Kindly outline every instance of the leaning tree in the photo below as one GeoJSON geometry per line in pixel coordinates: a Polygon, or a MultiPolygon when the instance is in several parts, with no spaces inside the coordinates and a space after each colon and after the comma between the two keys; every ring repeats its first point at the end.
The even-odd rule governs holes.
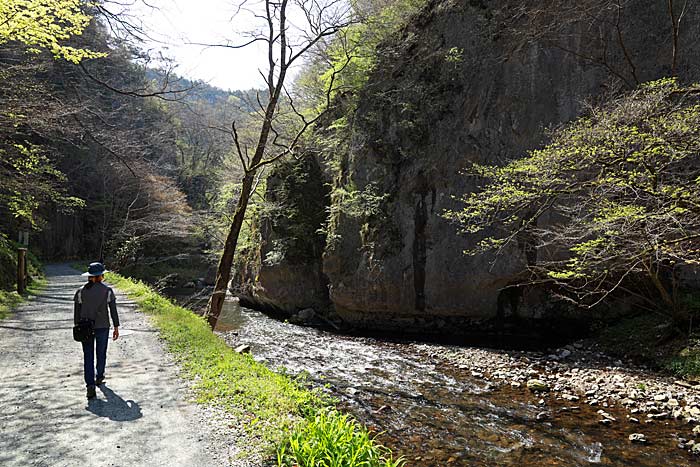
{"type": "MultiPolygon", "coordinates": [[[[231,125],[230,134],[243,171],[240,193],[224,245],[217,271],[214,290],[208,304],[207,318],[212,330],[216,326],[226,295],[238,239],[244,220],[247,207],[258,176],[263,168],[285,157],[293,155],[303,135],[323,114],[335,89],[335,75],[342,72],[343,67],[334,66],[332,76],[327,80],[325,92],[327,105],[314,111],[302,110],[289,88],[290,69],[353,22],[352,10],[348,2],[341,0],[318,1],[314,0],[263,0],[258,2],[243,2],[237,11],[249,14],[260,24],[260,28],[249,33],[249,37],[240,44],[227,43],[206,45],[235,49],[262,43],[265,47],[267,59],[266,70],[259,71],[266,83],[266,93],[258,99],[259,110],[256,136],[249,142],[239,132],[235,120],[231,125]]],[[[346,63],[353,59],[348,53],[346,63]]]]}

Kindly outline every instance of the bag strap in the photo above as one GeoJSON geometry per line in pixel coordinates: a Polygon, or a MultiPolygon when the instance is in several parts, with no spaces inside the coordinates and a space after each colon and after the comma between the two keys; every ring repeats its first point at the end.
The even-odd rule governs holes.
{"type": "Polygon", "coordinates": [[[84,284],[80,289],[79,291],[80,303],[81,306],[80,311],[79,321],[83,321],[83,307],[84,299],[83,301],[84,284]]]}

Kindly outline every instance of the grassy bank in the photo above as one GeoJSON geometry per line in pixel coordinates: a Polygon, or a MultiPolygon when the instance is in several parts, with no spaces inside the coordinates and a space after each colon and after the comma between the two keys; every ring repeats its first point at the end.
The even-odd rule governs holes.
{"type": "Polygon", "coordinates": [[[5,318],[10,315],[12,309],[26,300],[28,296],[35,295],[41,291],[46,285],[46,281],[43,276],[34,279],[28,287],[25,295],[21,295],[14,291],[4,291],[0,290],[0,320],[5,318]]]}
{"type": "Polygon", "coordinates": [[[191,379],[198,402],[216,404],[243,421],[250,449],[272,459],[276,457],[278,465],[306,467],[326,465],[342,467],[367,466],[397,466],[403,462],[393,460],[389,451],[374,442],[366,429],[348,417],[334,410],[331,400],[319,392],[308,388],[303,379],[274,372],[248,355],[236,353],[221,339],[211,332],[204,319],[160,296],[147,286],[110,272],[108,280],[138,303],[142,311],[150,315],[161,336],[181,365],[185,377],[191,379]]]}
{"type": "MultiPolygon", "coordinates": [[[[20,245],[15,242],[9,240],[4,234],[0,234],[0,320],[8,316],[12,308],[23,302],[26,296],[21,296],[16,292],[17,256],[17,249],[20,245]]],[[[35,294],[45,286],[45,282],[41,262],[29,252],[28,257],[28,271],[31,279],[27,291],[28,295],[35,294]]]]}
{"type": "Polygon", "coordinates": [[[700,333],[693,329],[689,329],[689,334],[679,333],[670,333],[671,325],[667,317],[652,313],[646,313],[624,319],[616,324],[607,326],[600,331],[596,339],[602,350],[608,353],[622,357],[630,358],[636,361],[650,365],[655,368],[672,374],[677,377],[700,382],[700,333]]]}

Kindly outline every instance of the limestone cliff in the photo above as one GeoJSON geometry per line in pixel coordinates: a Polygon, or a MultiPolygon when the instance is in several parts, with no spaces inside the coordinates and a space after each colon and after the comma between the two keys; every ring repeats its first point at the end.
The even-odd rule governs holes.
{"type": "MultiPolygon", "coordinates": [[[[367,327],[420,327],[432,323],[476,321],[495,317],[500,289],[513,281],[526,261],[523,251],[510,251],[499,258],[465,256],[461,252],[480,239],[459,234],[456,228],[440,215],[446,210],[459,209],[452,196],[477,189],[477,181],[460,173],[471,161],[498,163],[520,155],[546,142],[545,128],[576,118],[582,112],[584,100],[602,95],[624,79],[646,81],[669,74],[670,41],[664,1],[643,0],[628,2],[624,24],[624,48],[613,25],[603,20],[594,25],[598,41],[586,41],[591,25],[571,24],[566,34],[554,41],[519,41],[511,26],[502,22],[510,7],[527,3],[465,0],[431,2],[395,40],[382,46],[375,71],[360,96],[356,111],[351,116],[352,128],[347,152],[340,157],[339,170],[333,178],[334,192],[327,220],[328,239],[322,257],[322,273],[317,273],[318,255],[304,263],[315,273],[274,273],[268,268],[267,277],[278,274],[280,280],[266,286],[265,300],[287,308],[312,306],[313,299],[287,299],[287,289],[319,292],[326,284],[331,305],[345,320],[367,327]],[[340,209],[349,197],[355,201],[354,208],[340,209]],[[605,57],[602,63],[590,57],[605,57]]],[[[677,71],[687,79],[698,78],[700,14],[693,10],[684,20],[680,42],[684,44],[677,71]]],[[[534,316],[541,312],[540,298],[526,294],[524,312],[534,316]]],[[[268,245],[276,239],[263,228],[263,245],[268,245]]],[[[277,271],[290,271],[280,262],[277,271]]]]}
{"type": "Polygon", "coordinates": [[[239,262],[233,282],[233,292],[240,298],[242,303],[274,311],[291,312],[305,308],[324,310],[330,308],[327,280],[322,271],[321,257],[325,244],[325,238],[319,230],[325,221],[328,202],[328,187],[324,182],[318,162],[313,157],[307,156],[297,160],[291,160],[278,164],[267,178],[264,206],[256,216],[252,227],[258,237],[253,243],[254,250],[247,252],[247,257],[239,262]]]}

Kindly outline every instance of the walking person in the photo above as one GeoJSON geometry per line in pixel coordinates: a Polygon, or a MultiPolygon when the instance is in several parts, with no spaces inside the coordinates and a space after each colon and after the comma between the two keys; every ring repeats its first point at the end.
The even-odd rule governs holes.
{"type": "Polygon", "coordinates": [[[106,356],[109,337],[110,323],[110,315],[114,328],[112,335],[113,340],[117,340],[119,336],[119,319],[117,311],[115,294],[112,289],[103,283],[106,270],[102,263],[97,262],[89,264],[88,272],[81,275],[88,277],[88,282],[77,290],[74,297],[74,321],[76,325],[82,321],[90,321],[95,333],[90,339],[82,343],[84,358],[84,376],[87,389],[87,398],[93,400],[96,396],[96,387],[104,383],[105,378],[106,356]]]}

